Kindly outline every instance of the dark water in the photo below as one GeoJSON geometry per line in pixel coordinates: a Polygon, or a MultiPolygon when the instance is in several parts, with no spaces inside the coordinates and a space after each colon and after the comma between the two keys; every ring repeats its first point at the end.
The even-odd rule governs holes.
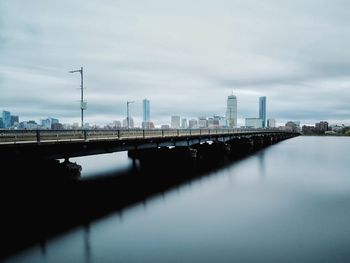
{"type": "MultiPolygon", "coordinates": [[[[350,138],[340,137],[298,137],[281,142],[229,166],[176,188],[138,204],[98,220],[85,227],[81,227],[49,240],[40,246],[35,246],[10,258],[5,262],[350,262],[350,160],[349,156],[350,138]]],[[[98,175],[96,167],[109,170],[118,169],[114,163],[116,155],[121,161],[117,166],[127,167],[131,164],[123,154],[100,155],[97,159],[86,158],[78,161],[84,166],[83,177],[98,175]]]]}

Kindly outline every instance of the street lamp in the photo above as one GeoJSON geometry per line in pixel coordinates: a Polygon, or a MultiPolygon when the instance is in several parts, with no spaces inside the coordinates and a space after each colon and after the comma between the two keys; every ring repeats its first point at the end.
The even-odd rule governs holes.
{"type": "Polygon", "coordinates": [[[84,102],[83,97],[83,67],[82,67],[78,70],[73,70],[68,72],[70,73],[74,73],[79,72],[81,77],[81,99],[80,103],[81,113],[81,127],[83,130],[84,126],[83,115],[83,111],[87,109],[87,104],[88,103],[84,102]]]}
{"type": "Polygon", "coordinates": [[[128,130],[130,127],[130,123],[129,110],[129,105],[130,103],[134,103],[136,101],[127,101],[127,126],[128,130]]]}

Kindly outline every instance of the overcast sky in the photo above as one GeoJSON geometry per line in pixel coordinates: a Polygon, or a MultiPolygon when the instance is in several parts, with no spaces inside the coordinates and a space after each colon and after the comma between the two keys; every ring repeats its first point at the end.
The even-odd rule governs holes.
{"type": "Polygon", "coordinates": [[[157,125],[170,123],[170,115],[192,118],[203,116],[224,115],[227,96],[233,92],[237,97],[239,124],[243,124],[244,117],[257,117],[259,96],[267,96],[267,118],[275,118],[279,124],[290,120],[299,120],[304,124],[327,119],[330,123],[350,124],[350,1],[346,0],[200,0],[101,0],[97,1],[79,0],[48,1],[44,0],[0,0],[0,110],[7,110],[25,120],[33,119],[37,121],[48,116],[59,118],[62,123],[79,122],[80,78],[78,73],[69,75],[68,71],[84,67],[85,98],[88,102],[85,120],[91,124],[104,124],[125,118],[127,99],[136,101],[130,107],[131,114],[138,123],[142,119],[142,98],[148,98],[151,102],[151,118],[157,125]]]}

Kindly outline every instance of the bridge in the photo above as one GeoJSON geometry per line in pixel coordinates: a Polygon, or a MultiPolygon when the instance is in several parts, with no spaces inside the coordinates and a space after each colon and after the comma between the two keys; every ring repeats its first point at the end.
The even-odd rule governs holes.
{"type": "Polygon", "coordinates": [[[25,158],[56,159],[67,159],[71,157],[75,157],[123,151],[138,151],[146,149],[157,149],[165,147],[179,147],[190,148],[208,142],[216,144],[231,145],[232,152],[235,150],[232,144],[235,142],[247,142],[250,144],[269,144],[300,135],[299,133],[268,129],[169,129],[165,130],[155,129],[150,130],[138,129],[116,129],[114,130],[0,130],[0,158],[25,158]]]}
{"type": "Polygon", "coordinates": [[[88,222],[114,211],[119,210],[179,185],[205,175],[217,168],[217,163],[235,160],[255,150],[298,135],[298,133],[267,129],[255,130],[233,129],[143,130],[137,129],[131,130],[122,129],[114,130],[0,130],[0,157],[3,165],[10,169],[1,176],[3,188],[1,193],[3,194],[1,234],[0,241],[4,244],[0,253],[0,258],[35,242],[42,242],[47,237],[88,222]],[[140,162],[140,169],[130,168],[130,171],[84,180],[73,180],[66,167],[61,168],[64,162],[57,164],[57,159],[112,152],[127,151],[130,157],[140,162]],[[22,215],[26,215],[25,221],[22,215]]]}

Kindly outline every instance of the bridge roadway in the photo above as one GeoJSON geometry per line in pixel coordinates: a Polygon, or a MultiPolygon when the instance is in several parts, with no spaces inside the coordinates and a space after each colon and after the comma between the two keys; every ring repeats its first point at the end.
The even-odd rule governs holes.
{"type": "Polygon", "coordinates": [[[134,129],[122,129],[118,130],[0,130],[0,158],[30,158],[57,159],[90,155],[106,153],[163,147],[188,147],[210,141],[216,141],[225,143],[234,140],[251,140],[255,138],[261,138],[272,141],[278,141],[300,135],[295,133],[273,129],[170,129],[166,130],[154,129],[150,130],[134,129]]]}

